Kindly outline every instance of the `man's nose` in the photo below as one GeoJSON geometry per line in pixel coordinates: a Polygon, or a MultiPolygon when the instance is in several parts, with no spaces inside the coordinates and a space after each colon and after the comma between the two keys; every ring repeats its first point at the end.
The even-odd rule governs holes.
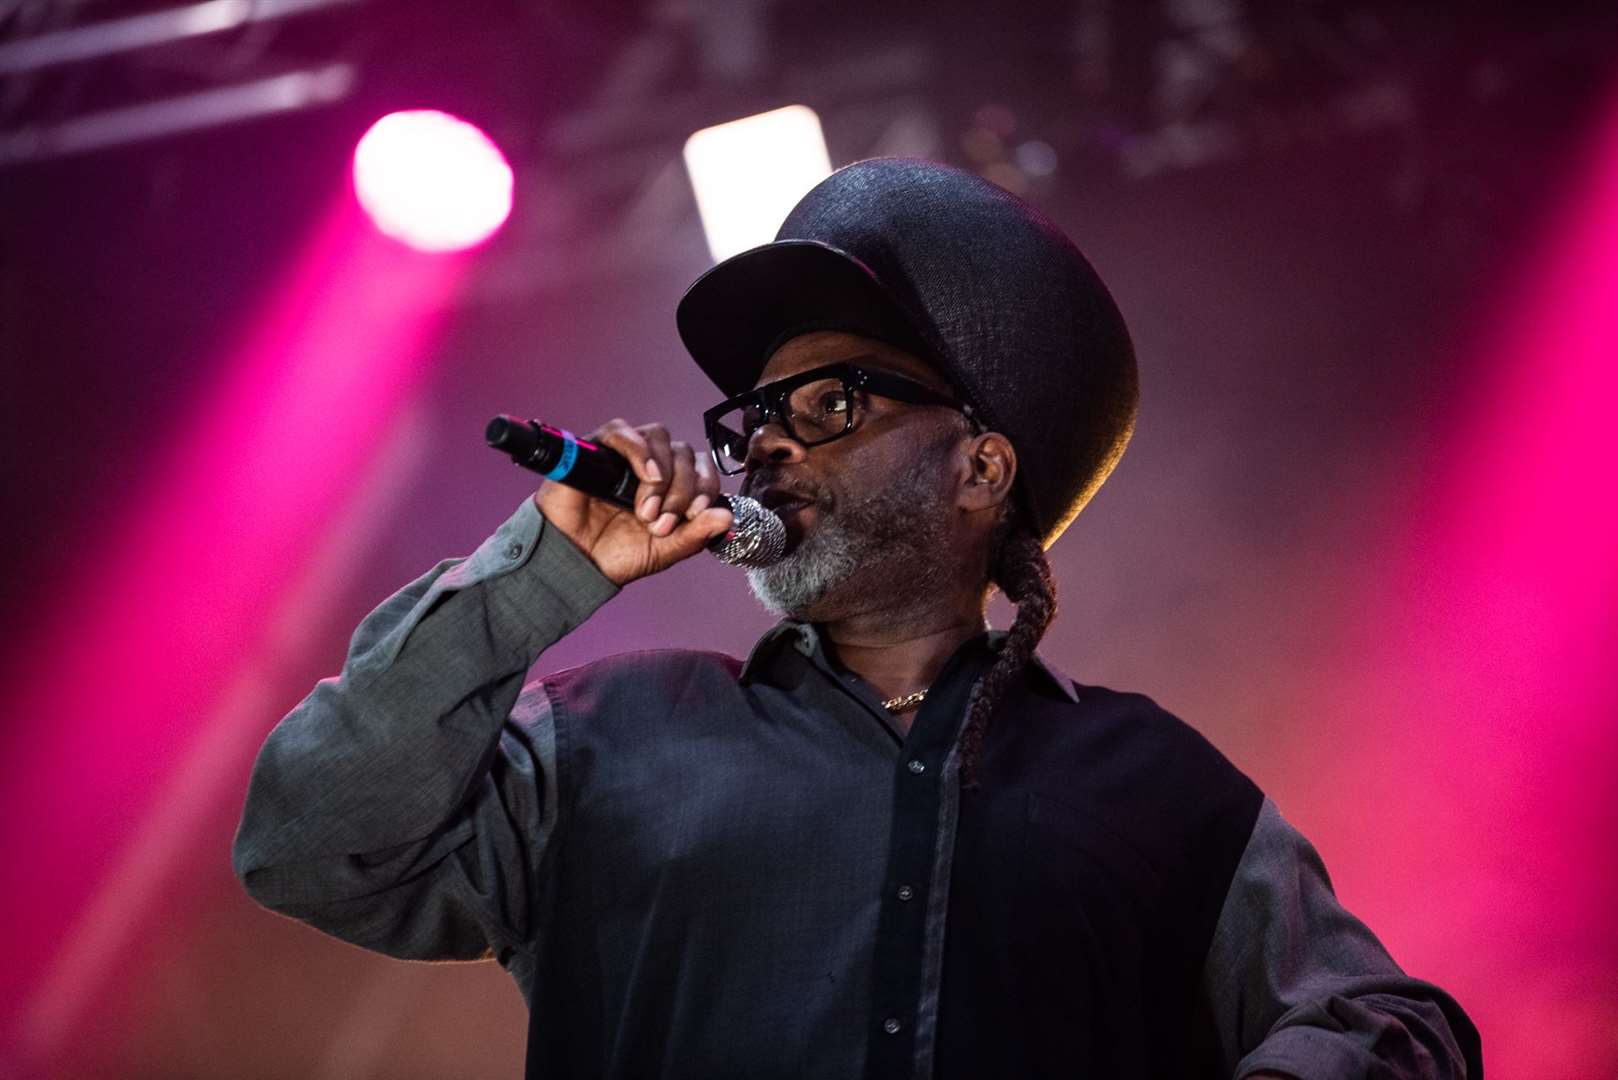
{"type": "Polygon", "coordinates": [[[787,432],[785,428],[779,421],[772,419],[758,427],[749,438],[745,467],[749,472],[766,465],[779,465],[801,460],[807,455],[807,449],[787,432]]]}

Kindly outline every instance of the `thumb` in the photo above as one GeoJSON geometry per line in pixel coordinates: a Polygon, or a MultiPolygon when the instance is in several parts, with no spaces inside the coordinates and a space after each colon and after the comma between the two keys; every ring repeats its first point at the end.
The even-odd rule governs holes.
{"type": "Polygon", "coordinates": [[[734,522],[734,516],[729,509],[721,507],[711,507],[701,512],[690,524],[703,536],[705,543],[717,537],[721,536],[731,528],[734,522]]]}
{"type": "Polygon", "coordinates": [[[654,540],[656,553],[655,557],[660,565],[668,565],[691,557],[703,550],[711,540],[724,534],[732,526],[733,518],[730,510],[714,507],[703,510],[697,517],[687,521],[683,521],[667,536],[654,540]]]}

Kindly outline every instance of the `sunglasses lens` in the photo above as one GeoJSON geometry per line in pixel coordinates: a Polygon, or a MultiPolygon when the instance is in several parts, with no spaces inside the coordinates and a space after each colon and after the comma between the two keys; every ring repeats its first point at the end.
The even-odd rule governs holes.
{"type": "MultiPolygon", "coordinates": [[[[810,447],[847,433],[851,426],[854,405],[850,390],[841,377],[826,377],[791,387],[780,402],[780,418],[789,436],[810,447]]],[[[709,424],[709,435],[716,463],[724,473],[733,474],[743,471],[751,438],[770,417],[763,404],[755,399],[714,414],[709,424]]]]}
{"type": "Polygon", "coordinates": [[[710,424],[709,435],[716,462],[722,471],[729,475],[741,472],[746,459],[751,432],[757,428],[757,423],[748,424],[748,414],[757,410],[733,409],[719,415],[710,424]]]}
{"type": "Polygon", "coordinates": [[[816,380],[794,388],[788,396],[785,405],[795,436],[807,445],[823,442],[842,434],[848,429],[853,405],[847,387],[842,379],[834,377],[816,380]]]}

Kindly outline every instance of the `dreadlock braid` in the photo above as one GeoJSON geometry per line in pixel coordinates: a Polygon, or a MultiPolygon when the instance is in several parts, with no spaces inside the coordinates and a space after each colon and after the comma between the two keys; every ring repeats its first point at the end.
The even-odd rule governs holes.
{"type": "Polygon", "coordinates": [[[990,579],[1017,608],[1015,618],[997,658],[981,682],[961,737],[961,766],[964,787],[969,791],[978,787],[977,770],[989,719],[1004,689],[1020,677],[1057,611],[1056,584],[1040,543],[1019,512],[1012,511],[1003,522],[991,559],[990,579]]]}

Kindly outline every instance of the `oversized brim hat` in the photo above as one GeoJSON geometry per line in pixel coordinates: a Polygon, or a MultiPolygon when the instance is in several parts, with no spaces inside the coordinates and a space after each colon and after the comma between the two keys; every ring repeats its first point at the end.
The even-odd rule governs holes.
{"type": "Polygon", "coordinates": [[[700,277],[683,296],[677,311],[678,332],[698,365],[727,397],[753,387],[772,350],[796,333],[835,328],[884,340],[933,364],[991,428],[1007,436],[1019,456],[1018,495],[1046,547],[1056,539],[1110,474],[1131,435],[1139,402],[1135,358],[1123,317],[1098,275],[1068,237],[1033,207],[984,179],[936,162],[891,158],[862,161],[837,171],[810,191],[791,211],[772,243],[730,257],[700,277]]]}

